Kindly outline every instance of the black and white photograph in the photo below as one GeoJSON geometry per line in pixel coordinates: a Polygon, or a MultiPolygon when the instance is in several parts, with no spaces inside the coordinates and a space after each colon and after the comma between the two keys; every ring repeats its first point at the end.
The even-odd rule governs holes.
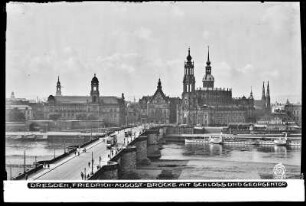
{"type": "Polygon", "coordinates": [[[6,3],[5,60],[5,161],[4,200],[8,202],[81,201],[106,202],[181,201],[229,201],[233,196],[235,201],[251,201],[262,200],[291,201],[304,201],[304,180],[302,168],[302,46],[300,2],[292,2],[118,2],[10,2],[6,3]],[[244,188],[244,192],[239,195],[234,188],[244,188]],[[287,191],[277,187],[286,187],[287,191]]]}

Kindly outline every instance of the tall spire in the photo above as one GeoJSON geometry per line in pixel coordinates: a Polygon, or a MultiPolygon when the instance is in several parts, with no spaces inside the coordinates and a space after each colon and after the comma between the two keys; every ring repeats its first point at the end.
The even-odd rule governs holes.
{"type": "Polygon", "coordinates": [[[56,88],[56,96],[61,96],[62,95],[61,90],[61,84],[59,79],[59,75],[58,77],[58,80],[56,88]]]}
{"type": "Polygon", "coordinates": [[[159,77],[157,89],[162,89],[161,82],[160,78],[159,77]]]}
{"type": "Polygon", "coordinates": [[[209,52],[209,47],[208,45],[208,50],[207,63],[206,61],[207,65],[210,65],[211,61],[210,63],[209,52]]]}
{"type": "Polygon", "coordinates": [[[262,94],[262,100],[265,100],[266,99],[265,90],[264,82],[263,81],[262,94]]]}
{"type": "Polygon", "coordinates": [[[190,46],[188,49],[188,53],[187,60],[190,62],[192,58],[190,54],[190,46]]]}
{"type": "Polygon", "coordinates": [[[270,96],[269,81],[268,82],[267,88],[266,99],[266,107],[268,112],[271,112],[271,109],[270,96]]]}
{"type": "Polygon", "coordinates": [[[250,99],[254,99],[253,98],[252,86],[251,86],[250,99]]]}

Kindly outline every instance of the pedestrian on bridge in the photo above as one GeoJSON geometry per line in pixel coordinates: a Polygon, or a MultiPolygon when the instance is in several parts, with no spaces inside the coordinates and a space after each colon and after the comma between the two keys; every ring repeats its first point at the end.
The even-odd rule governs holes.
{"type": "Polygon", "coordinates": [[[90,167],[90,162],[88,162],[88,166],[90,167]]]}
{"type": "Polygon", "coordinates": [[[83,181],[84,175],[82,171],[81,170],[81,177],[83,181]]]}

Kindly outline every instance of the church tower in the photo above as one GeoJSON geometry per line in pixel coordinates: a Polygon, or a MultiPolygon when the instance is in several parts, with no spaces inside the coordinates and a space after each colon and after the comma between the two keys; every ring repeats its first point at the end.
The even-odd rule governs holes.
{"type": "Polygon", "coordinates": [[[98,103],[99,101],[99,82],[97,76],[96,78],[96,74],[95,73],[93,79],[92,77],[91,86],[91,90],[90,95],[92,98],[92,103],[98,103]]]}
{"type": "Polygon", "coordinates": [[[267,87],[266,100],[266,108],[269,113],[271,111],[270,96],[269,82],[269,80],[268,83],[267,87]]]}
{"type": "Polygon", "coordinates": [[[185,62],[184,71],[183,88],[183,93],[187,93],[194,92],[195,90],[195,84],[194,67],[194,62],[190,61],[192,60],[192,58],[190,54],[190,47],[188,50],[187,62],[185,62]]]}
{"type": "Polygon", "coordinates": [[[62,96],[61,89],[61,84],[59,79],[59,75],[58,78],[56,89],[56,96],[62,96]]]}
{"type": "Polygon", "coordinates": [[[265,88],[264,83],[263,81],[262,95],[261,102],[262,100],[262,108],[265,109],[266,107],[266,101],[265,88]]]}
{"type": "Polygon", "coordinates": [[[206,69],[205,76],[204,76],[202,81],[203,83],[203,87],[209,89],[213,89],[214,87],[214,78],[211,74],[211,68],[210,64],[211,64],[209,57],[209,46],[208,49],[208,55],[206,65],[206,69]]]}

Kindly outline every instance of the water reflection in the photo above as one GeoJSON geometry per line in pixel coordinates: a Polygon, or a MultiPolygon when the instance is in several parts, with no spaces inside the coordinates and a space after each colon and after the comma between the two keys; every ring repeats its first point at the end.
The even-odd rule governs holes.
{"type": "Polygon", "coordinates": [[[211,156],[215,156],[223,154],[222,153],[222,145],[218,144],[209,144],[209,152],[211,156]]]}
{"type": "Polygon", "coordinates": [[[292,148],[287,146],[265,145],[230,145],[208,144],[188,144],[168,143],[163,146],[162,155],[161,159],[201,159],[208,158],[217,160],[219,159],[231,161],[252,162],[262,162],[269,163],[282,162],[285,164],[300,165],[301,157],[301,150],[296,147],[292,148]]]}

